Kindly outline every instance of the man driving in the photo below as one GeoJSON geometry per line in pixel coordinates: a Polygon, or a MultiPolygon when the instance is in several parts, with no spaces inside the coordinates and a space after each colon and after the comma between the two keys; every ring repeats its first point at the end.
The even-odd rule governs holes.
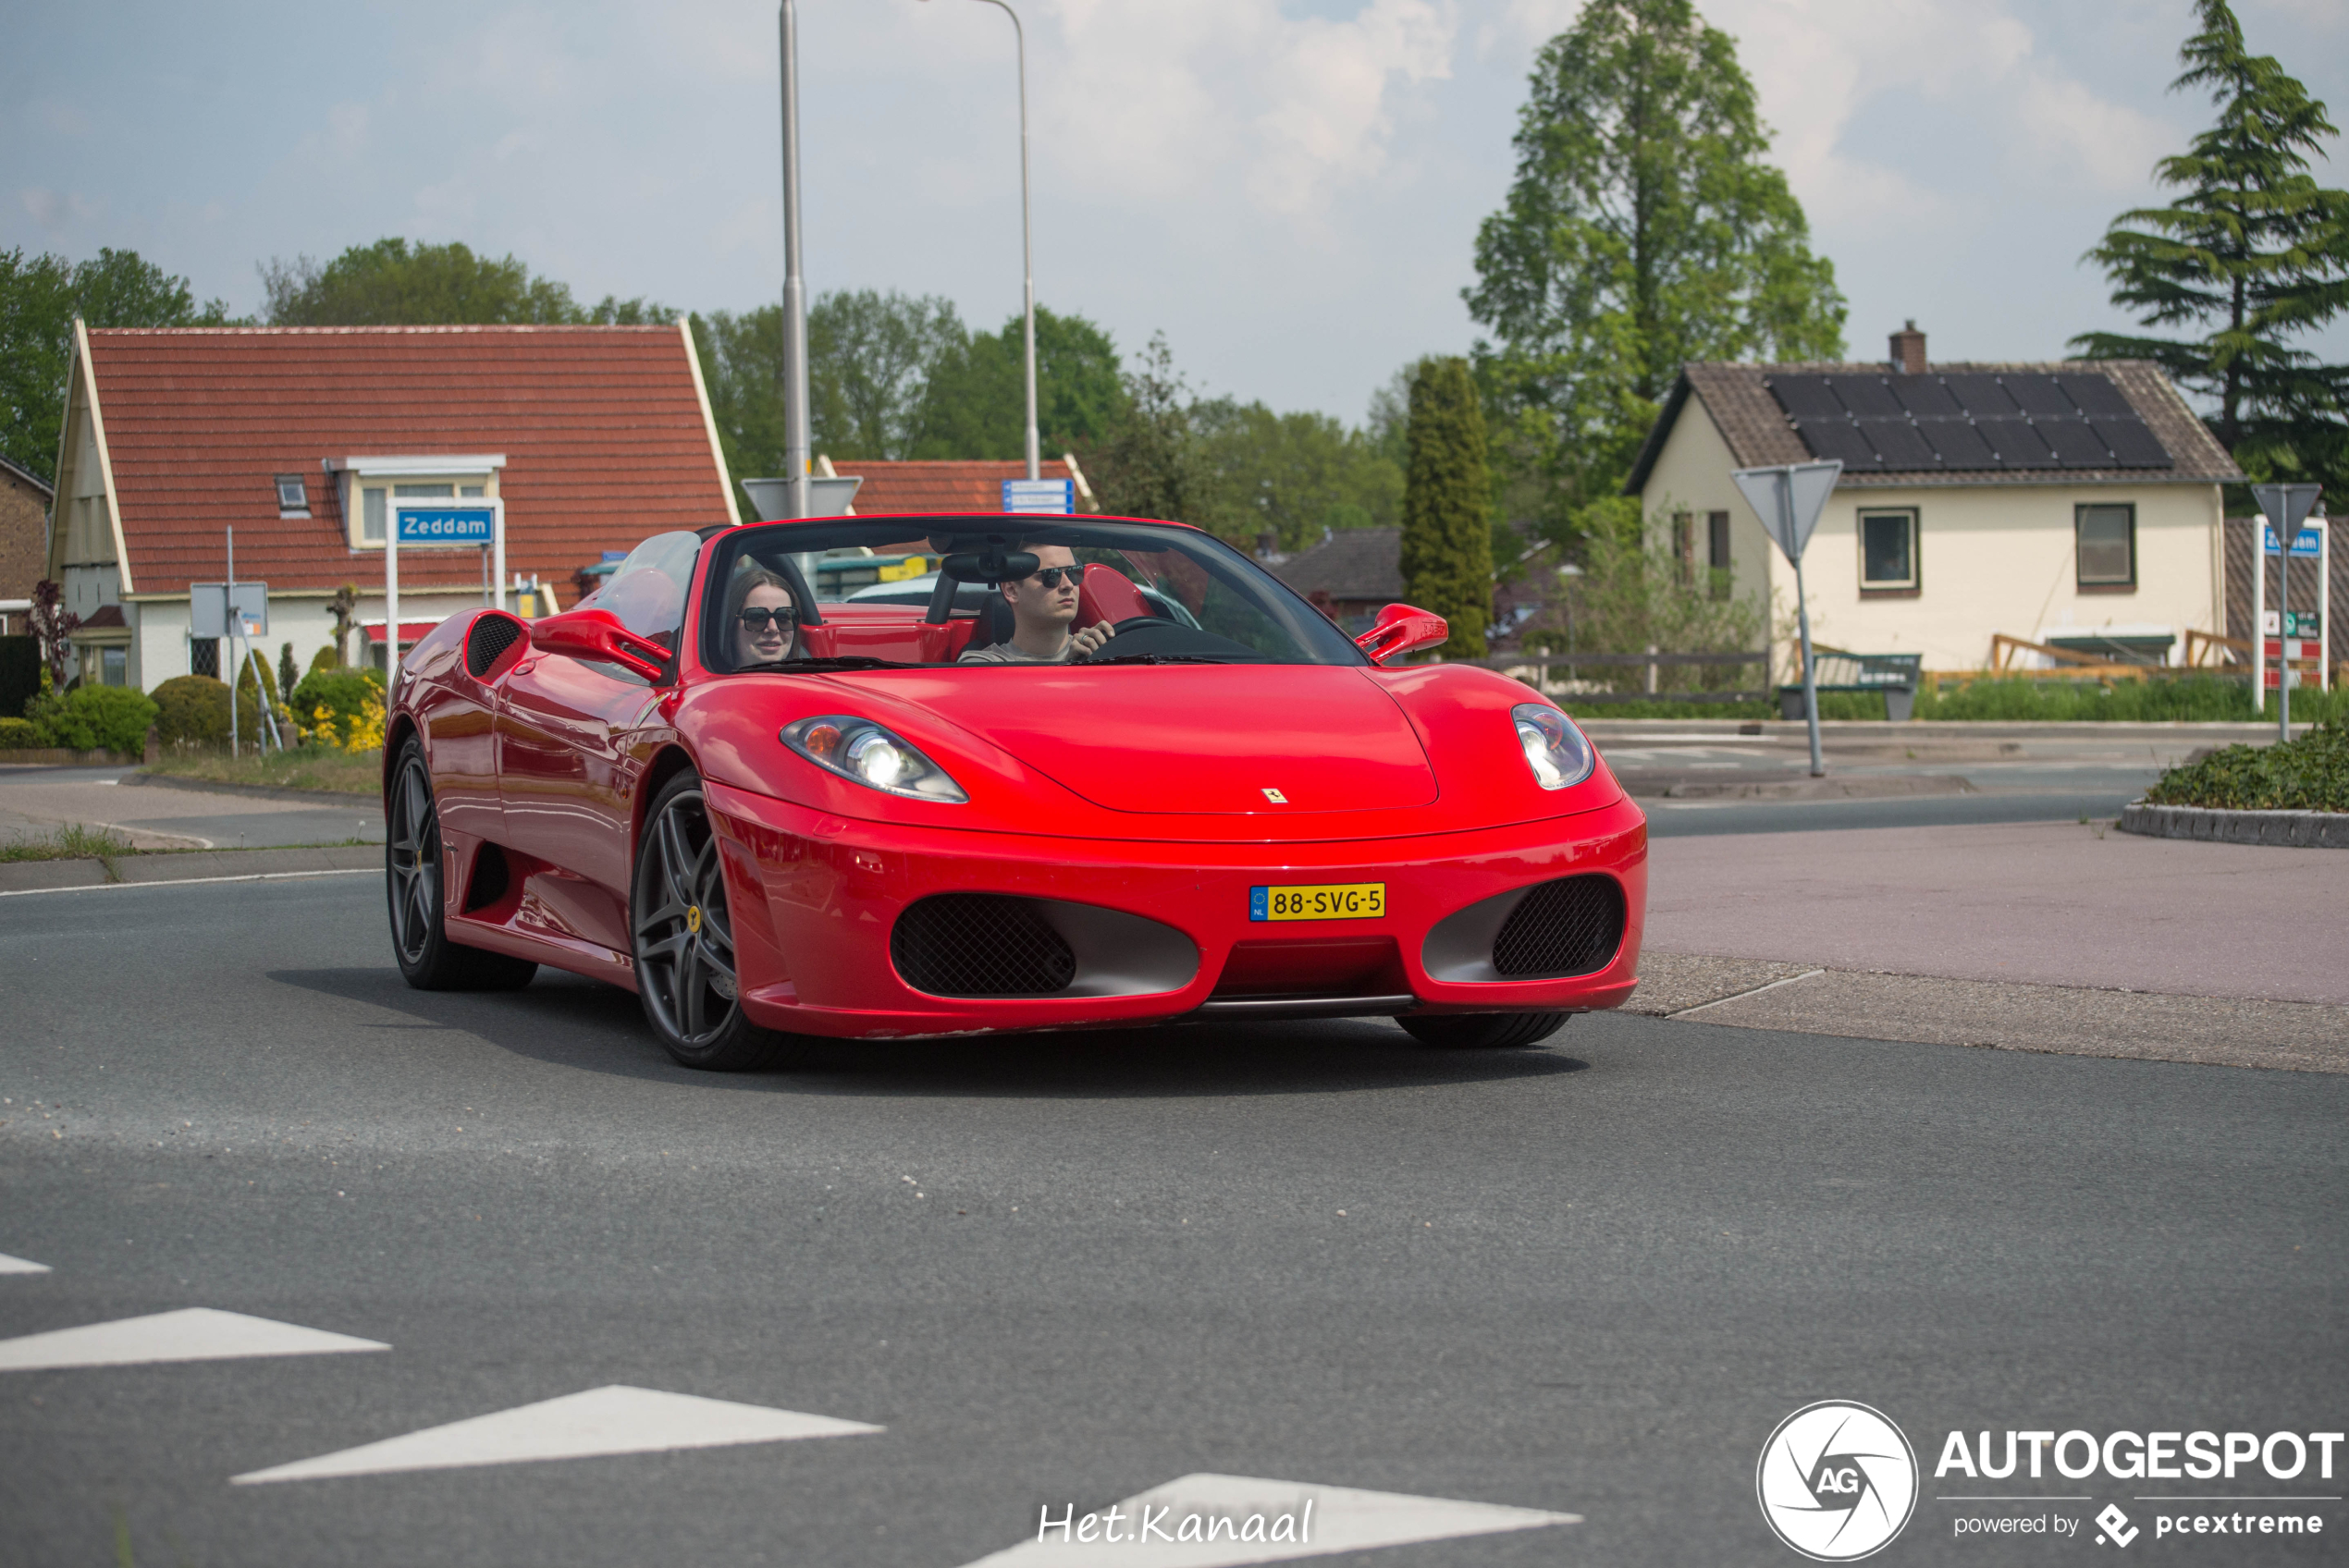
{"type": "Polygon", "coordinates": [[[1096,653],[1113,635],[1107,624],[1098,624],[1070,631],[1078,611],[1079,586],[1084,568],[1076,564],[1072,549],[1064,545],[1043,545],[1028,546],[1039,561],[1039,570],[1027,578],[1002,582],[1000,589],[1014,619],[1014,631],[1007,640],[966,651],[958,662],[1037,663],[1068,662],[1096,653]]]}

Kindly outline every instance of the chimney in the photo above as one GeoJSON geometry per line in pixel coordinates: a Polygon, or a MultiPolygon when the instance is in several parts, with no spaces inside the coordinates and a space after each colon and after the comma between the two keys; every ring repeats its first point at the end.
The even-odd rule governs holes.
{"type": "Polygon", "coordinates": [[[1903,330],[1889,335],[1889,369],[1896,374],[1917,375],[1926,374],[1925,335],[1918,330],[1912,318],[1906,322],[1903,330]]]}

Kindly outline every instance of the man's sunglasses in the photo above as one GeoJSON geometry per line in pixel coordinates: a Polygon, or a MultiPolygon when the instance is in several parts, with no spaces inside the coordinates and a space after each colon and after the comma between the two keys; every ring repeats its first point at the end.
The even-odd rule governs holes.
{"type": "Polygon", "coordinates": [[[755,633],[764,633],[771,621],[778,630],[787,630],[793,622],[793,611],[787,608],[771,610],[765,607],[753,606],[739,611],[739,619],[755,633]]]}
{"type": "Polygon", "coordinates": [[[1048,590],[1057,589],[1064,580],[1073,586],[1080,585],[1084,569],[1081,565],[1043,569],[1032,575],[1032,580],[1039,582],[1048,590]]]}

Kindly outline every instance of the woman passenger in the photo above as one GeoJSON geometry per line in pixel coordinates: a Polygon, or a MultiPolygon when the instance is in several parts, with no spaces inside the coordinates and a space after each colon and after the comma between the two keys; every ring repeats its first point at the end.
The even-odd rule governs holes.
{"type": "Polygon", "coordinates": [[[795,603],[784,578],[762,568],[738,572],[729,594],[729,623],[732,629],[733,665],[737,670],[781,663],[796,654],[798,643],[795,603]]]}

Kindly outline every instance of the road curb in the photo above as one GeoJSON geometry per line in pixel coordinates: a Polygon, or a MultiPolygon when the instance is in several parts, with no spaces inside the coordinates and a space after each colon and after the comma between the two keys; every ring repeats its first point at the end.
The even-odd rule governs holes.
{"type": "Polygon", "coordinates": [[[381,808],[381,795],[241,784],[232,782],[197,779],[177,776],[135,772],[127,775],[119,781],[125,785],[168,788],[187,790],[347,806],[357,803],[381,808]]]}
{"type": "Polygon", "coordinates": [[[381,867],[385,851],[380,845],[283,848],[122,855],[113,858],[117,878],[110,883],[105,861],[80,859],[0,864],[0,895],[132,885],[149,885],[368,871],[381,867]]]}
{"type": "Polygon", "coordinates": [[[2268,810],[2237,810],[2151,804],[2140,802],[2125,806],[2116,826],[2122,831],[2144,836],[2275,847],[2314,847],[2349,849],[2349,813],[2268,810]]]}

